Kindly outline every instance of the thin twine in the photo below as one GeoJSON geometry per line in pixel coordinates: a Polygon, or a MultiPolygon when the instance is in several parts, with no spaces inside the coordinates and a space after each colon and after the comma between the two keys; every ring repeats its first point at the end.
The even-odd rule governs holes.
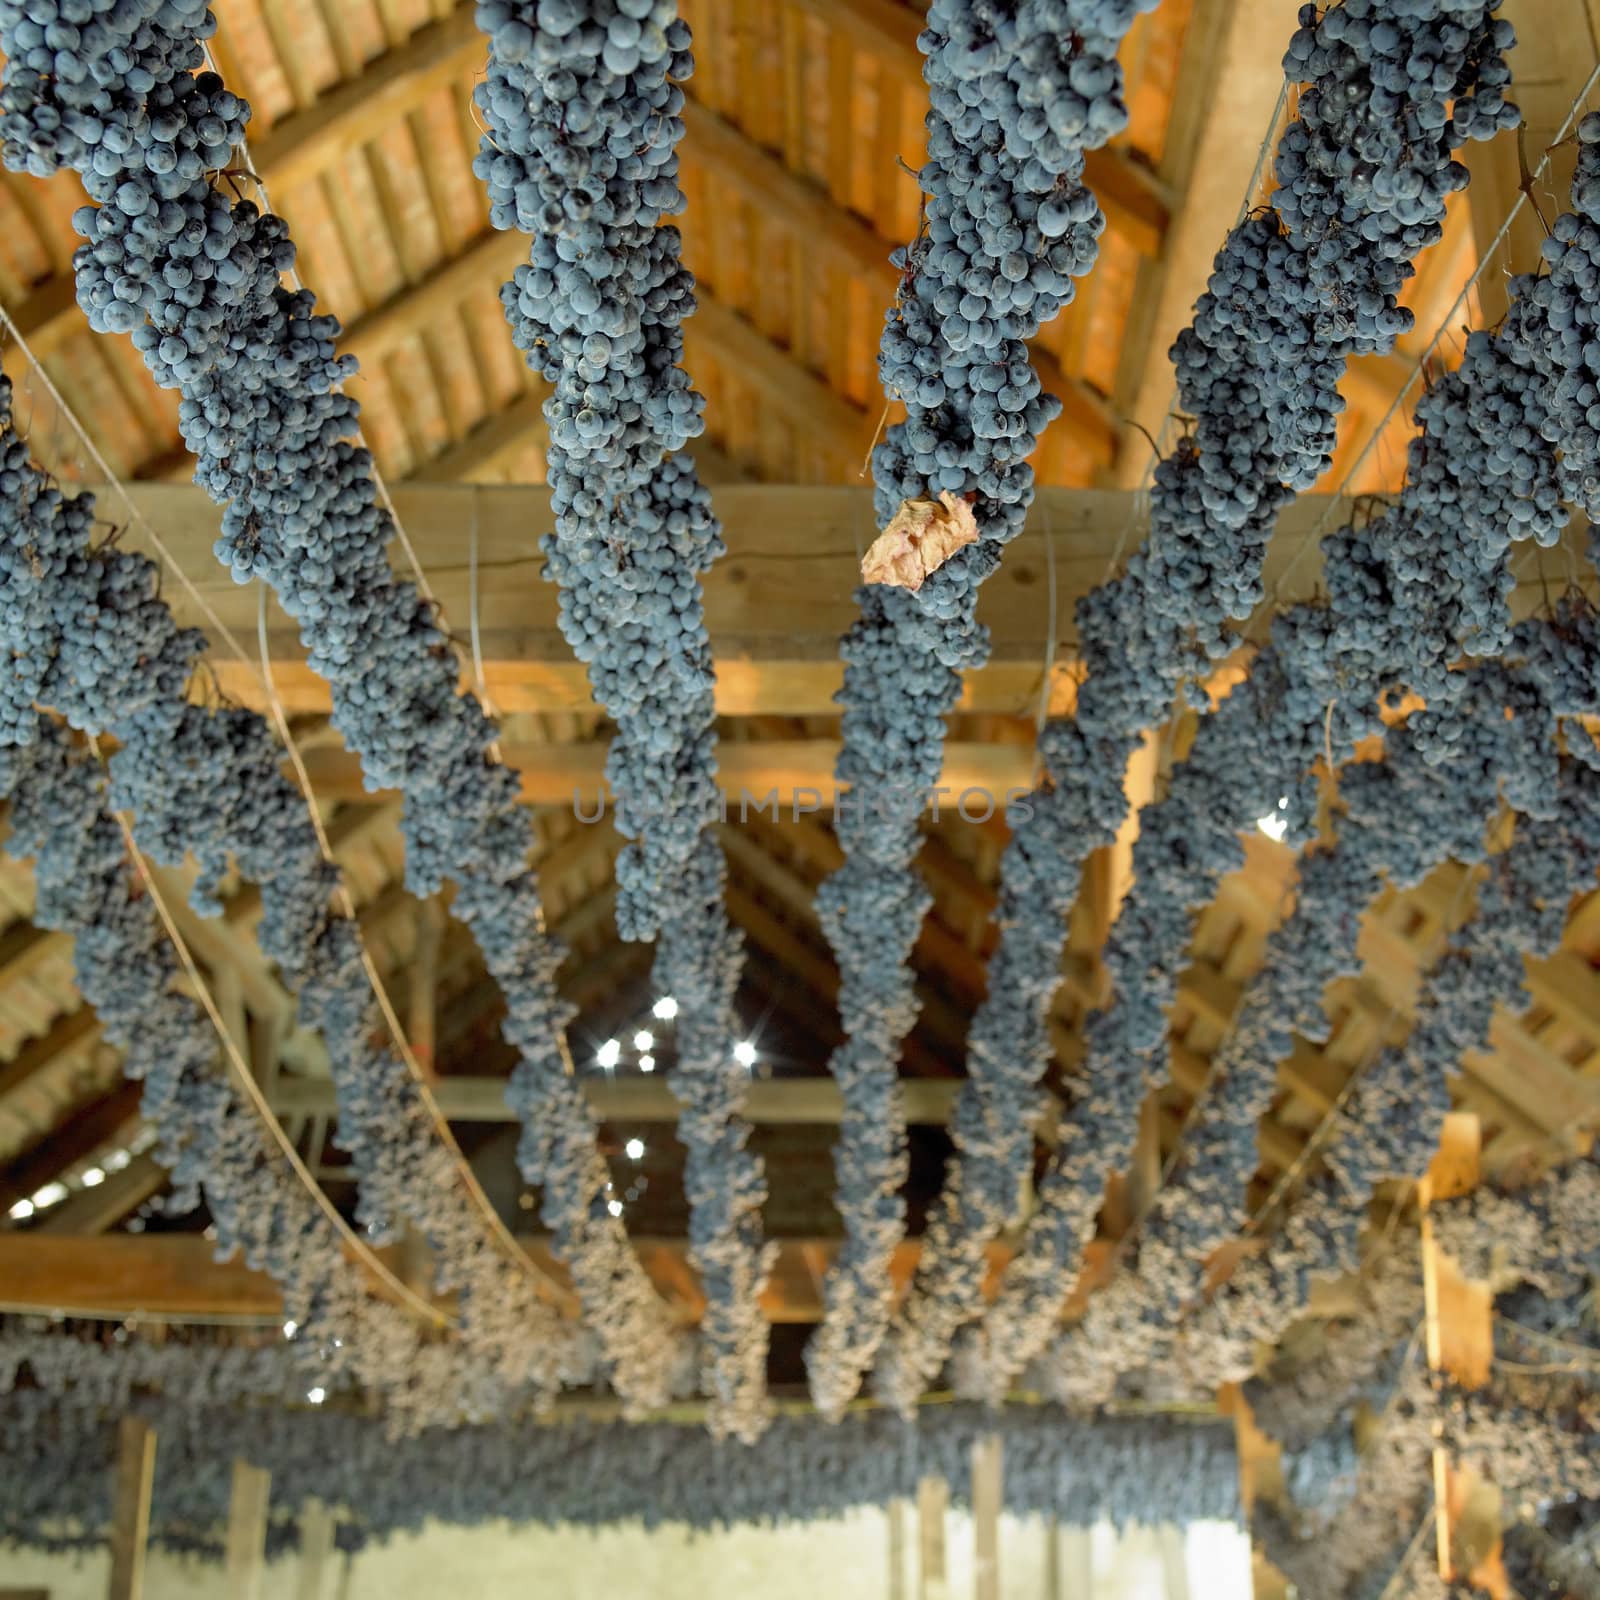
{"type": "MultiPolygon", "coordinates": [[[[349,1248],[398,1303],[441,1327],[453,1327],[453,1319],[405,1284],[343,1218],[306,1167],[278,1121],[225,1022],[211,992],[175,920],[148,861],[136,841],[126,811],[112,811],[122,833],[126,847],[196,995],[212,1023],[237,1083],[263,1122],[284,1159],[290,1164],[328,1221],[334,1225],[349,1248]]],[[[105,758],[97,736],[89,734],[86,742],[103,765],[105,758]]]]}
{"type": "MultiPolygon", "coordinates": [[[[92,461],[125,506],[130,520],[150,542],[227,646],[258,679],[268,699],[283,747],[293,766],[324,859],[338,870],[314,797],[314,791],[304,758],[291,732],[272,677],[266,645],[264,585],[258,615],[258,633],[262,649],[261,668],[257,668],[241,644],[136,505],[124,484],[103,456],[22,335],[6,307],[0,303],[0,319],[28,361],[30,374],[37,374],[61,417],[67,421],[92,461]]],[[[515,1260],[544,1293],[554,1292],[561,1304],[571,1303],[514,1240],[468,1166],[395,1017],[352,909],[345,910],[353,923],[364,964],[372,978],[381,1009],[396,1031],[395,1040],[418,1088],[422,1104],[454,1158],[464,1184],[503,1250],[509,1248],[515,1260]]],[[[352,905],[341,871],[337,885],[345,909],[352,905]]],[[[282,1134],[276,1115],[261,1101],[267,1121],[282,1134]]],[[[321,1196],[320,1185],[305,1174],[321,1196]]]]}
{"type": "Polygon", "coordinates": [[[1426,349],[1417,357],[1399,391],[1369,437],[1366,444],[1330,497],[1321,516],[1275,585],[1267,603],[1276,604],[1290,576],[1310,549],[1318,546],[1339,505],[1385,435],[1387,429],[1448,332],[1451,321],[1463,307],[1509,235],[1512,226],[1529,202],[1528,190],[1545,176],[1555,152],[1565,141],[1588,96],[1600,80],[1599,61],[1575,97],[1555,137],[1484,252],[1470,278],[1442,318],[1426,349]]]}

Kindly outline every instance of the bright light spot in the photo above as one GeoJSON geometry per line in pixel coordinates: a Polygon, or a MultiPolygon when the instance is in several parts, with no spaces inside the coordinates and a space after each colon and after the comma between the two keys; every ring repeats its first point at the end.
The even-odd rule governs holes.
{"type": "Polygon", "coordinates": [[[35,1210],[41,1210],[54,1205],[65,1199],[69,1192],[64,1184],[57,1181],[46,1184],[33,1194],[31,1198],[35,1210]]]}
{"type": "Polygon", "coordinates": [[[669,1021],[675,1018],[679,1011],[678,1003],[673,996],[664,996],[656,1000],[652,1008],[652,1013],[658,1020],[669,1021]]]}
{"type": "Polygon", "coordinates": [[[608,1039],[600,1048],[597,1053],[596,1059],[600,1067],[609,1070],[615,1068],[621,1057],[621,1043],[615,1039],[608,1039]]]}
{"type": "Polygon", "coordinates": [[[636,1161],[640,1160],[645,1154],[646,1146],[640,1138],[631,1138],[626,1142],[625,1152],[629,1159],[636,1161]]]}
{"type": "Polygon", "coordinates": [[[656,1065],[656,1061],[653,1055],[646,1054],[641,1056],[638,1063],[641,1071],[645,1073],[650,1073],[654,1071],[656,1065]]]}
{"type": "Polygon", "coordinates": [[[614,1198],[607,1202],[607,1208],[611,1216],[615,1218],[621,1217],[623,1210],[623,1202],[614,1198]]]}
{"type": "Polygon", "coordinates": [[[740,1065],[749,1068],[753,1066],[757,1058],[757,1051],[755,1045],[748,1039],[735,1044],[733,1050],[734,1057],[740,1065]]]}
{"type": "Polygon", "coordinates": [[[326,1400],[326,1390],[321,1386],[314,1386],[307,1393],[307,1400],[314,1405],[320,1405],[326,1400]]]}
{"type": "Polygon", "coordinates": [[[336,1337],[332,1339],[332,1348],[337,1349],[343,1348],[343,1341],[336,1337]]]}
{"type": "Polygon", "coordinates": [[[103,1164],[106,1171],[112,1173],[123,1170],[129,1165],[131,1158],[128,1151],[120,1149],[113,1152],[106,1157],[103,1164]]]}
{"type": "Polygon", "coordinates": [[[17,1200],[9,1209],[9,1217],[14,1220],[26,1220],[34,1214],[35,1207],[32,1201],[26,1198],[17,1200]]]}
{"type": "Polygon", "coordinates": [[[282,1328],[283,1336],[287,1339],[292,1339],[298,1331],[298,1323],[292,1319],[284,1321],[282,1328]]]}
{"type": "Polygon", "coordinates": [[[92,1167],[82,1172],[80,1181],[84,1188],[90,1188],[97,1187],[105,1181],[106,1173],[101,1167],[92,1167]]]}
{"type": "Polygon", "coordinates": [[[1287,821],[1283,814],[1288,809],[1289,801],[1288,796],[1281,796],[1278,802],[1277,811],[1257,820],[1257,826],[1260,831],[1275,842],[1280,842],[1285,838],[1287,831],[1287,821]]]}
{"type": "Polygon", "coordinates": [[[653,1047],[654,1041],[653,1036],[648,1030],[639,1030],[633,1037],[633,1045],[636,1050],[644,1052],[650,1051],[653,1047]]]}

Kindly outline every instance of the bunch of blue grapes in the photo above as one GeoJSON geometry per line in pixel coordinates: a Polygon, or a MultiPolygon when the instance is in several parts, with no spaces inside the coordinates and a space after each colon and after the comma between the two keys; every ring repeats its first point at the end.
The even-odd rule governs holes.
{"type": "Polygon", "coordinates": [[[834,1164],[847,1238],[827,1278],[825,1318],[807,1353],[813,1399],[830,1416],[847,1404],[878,1349],[891,1308],[887,1262],[904,1229],[905,1125],[897,1094],[882,1065],[897,1058],[916,1015],[909,957],[928,901],[911,867],[923,794],[939,782],[946,717],[960,692],[960,670],[983,664],[988,636],[974,618],[979,585],[999,564],[1002,546],[1020,532],[1034,489],[1028,458],[1061,402],[1041,391],[1025,342],[1064,308],[1095,261],[1105,218],[1084,182],[1084,152],[1104,144],[1127,124],[1117,50],[1133,19],[1154,0],[934,0],[920,41],[929,96],[927,159],[918,176],[925,207],[920,235],[893,256],[904,286],[885,318],[878,363],[885,394],[907,408],[872,454],[876,521],[884,528],[904,501],[949,493],[970,501],[980,536],[929,576],[918,592],[874,586],[856,591],[861,616],[844,640],[843,745],[837,771],[851,814],[839,829],[847,860],[819,895],[819,911],[844,979],[839,1003],[845,1040],[829,1063],[847,1106],[834,1164]]]}
{"type": "Polygon", "coordinates": [[[283,1289],[286,1316],[300,1324],[302,1359],[314,1380],[330,1388],[355,1384],[383,1395],[397,1428],[459,1415],[458,1384],[435,1370],[426,1384],[417,1363],[419,1328],[410,1315],[371,1297],[361,1269],[345,1257],[342,1235],[269,1138],[257,1115],[218,1068],[215,1035],[199,1004],[180,987],[181,968],[145,886],[128,862],[122,832],[110,814],[108,783],[98,763],[58,724],[42,717],[33,740],[0,752],[0,788],[10,805],[9,853],[33,857],[38,925],[73,933],[76,981],[110,1039],[123,1048],[126,1075],[142,1082],[142,1114],[159,1136],[155,1154],[170,1169],[181,1196],[204,1196],[221,1250],[272,1276],[283,1289]]]}
{"type": "Polygon", "coordinates": [[[1414,319],[1397,301],[1419,251],[1439,241],[1446,199],[1468,179],[1453,149],[1519,123],[1519,113],[1505,98],[1513,33],[1494,0],[1465,5],[1445,0],[1395,7],[1372,0],[1345,0],[1324,10],[1304,5],[1283,66],[1290,82],[1302,85],[1296,113],[1278,142],[1272,203],[1240,221],[1219,251],[1206,292],[1173,349],[1180,409],[1194,419],[1193,431],[1156,469],[1146,561],[1168,605],[1208,658],[1228,652],[1227,621],[1247,617],[1262,598],[1260,566],[1277,514],[1294,495],[1311,487],[1331,463],[1344,369],[1351,356],[1389,352],[1414,319]]]}
{"type": "Polygon", "coordinates": [[[490,44],[489,72],[474,94],[487,126],[474,167],[489,189],[492,223],[531,235],[530,257],[500,294],[515,342],[554,391],[544,406],[555,530],[541,541],[548,579],[560,585],[560,625],[616,729],[605,766],[625,844],[618,860],[617,928],[625,939],[661,938],[656,971],[660,990],[676,997],[697,1045],[674,1075],[688,1160],[692,1254],[708,1298],[704,1342],[713,1431],[752,1438],[765,1423],[766,1324],[756,1300],[767,1272],[758,1219],[766,1188],[760,1162],[749,1152],[731,1053],[741,949],[721,902],[724,871],[712,828],[721,807],[715,772],[714,671],[699,579],[724,548],[708,495],[682,448],[703,430],[703,401],[682,369],[682,318],[694,310],[694,280],[681,264],[679,232],[665,220],[683,208],[677,157],[684,80],[693,71],[689,31],[672,0],[483,0],[476,17],[490,44]],[[683,926],[679,906],[704,905],[705,926],[683,926]],[[690,1016],[686,992],[715,1006],[690,1016]]]}
{"type": "MultiPolygon", "coordinates": [[[[1138,1234],[1138,1270],[1126,1270],[1090,1301],[1083,1326],[1060,1339],[1044,1361],[1053,1391],[1096,1402],[1107,1400],[1123,1372],[1158,1365],[1179,1317],[1200,1297],[1202,1263],[1242,1225],[1244,1192],[1258,1164],[1256,1128],[1277,1090],[1277,1064],[1290,1054],[1296,1037],[1321,1042],[1329,1032],[1322,996],[1330,981],[1360,972],[1357,942],[1363,913],[1385,881],[1394,888],[1412,887],[1447,858],[1469,863],[1484,857],[1484,824],[1510,787],[1503,776],[1530,767],[1550,780],[1529,785],[1535,810],[1546,814],[1555,789],[1553,724],[1547,703],[1538,715],[1506,719],[1497,696],[1483,726],[1499,735],[1498,746],[1484,761],[1465,749],[1442,770],[1430,760],[1415,722],[1391,732],[1385,760],[1347,765],[1340,774],[1331,845],[1308,853],[1301,863],[1294,910],[1269,939],[1265,959],[1211,1068],[1219,1087],[1208,1092],[1199,1123],[1184,1141],[1181,1165],[1160,1191],[1138,1234]]],[[[1506,677],[1496,663],[1476,670],[1497,686],[1506,677]]]]}
{"type": "Polygon", "coordinates": [[[1548,271],[1522,285],[1523,325],[1527,347],[1543,380],[1542,399],[1548,412],[1543,425],[1544,439],[1560,449],[1559,480],[1563,498],[1584,509],[1592,525],[1600,518],[1600,350],[1596,346],[1597,305],[1600,301],[1600,113],[1590,113],[1577,127],[1578,157],[1571,192],[1571,208],[1558,217],[1542,247],[1548,271]]]}
{"type": "Polygon", "coordinates": [[[925,207],[920,235],[892,258],[906,276],[896,304],[887,310],[878,366],[885,394],[904,403],[907,419],[891,428],[873,456],[877,520],[884,527],[902,501],[950,493],[972,500],[980,539],[932,574],[917,596],[918,611],[935,622],[941,659],[956,667],[980,665],[988,644],[974,617],[978,585],[998,566],[1001,546],[1020,531],[1034,482],[1026,459],[1060,408],[1059,398],[1043,394],[1025,343],[1072,302],[1076,280],[1092,271],[1106,220],[1084,181],[1085,154],[1120,133],[1128,122],[1117,50],[1138,13],[1153,10],[1155,0],[934,0],[920,41],[929,96],[926,161],[918,176],[925,207]]]}
{"type": "Polygon", "coordinates": [[[662,923],[664,879],[688,859],[716,801],[711,710],[702,693],[712,676],[698,577],[722,551],[720,534],[689,459],[665,460],[703,431],[703,402],[682,368],[682,318],[694,311],[694,278],[681,266],[679,231],[665,221],[684,207],[677,173],[684,80],[693,70],[689,31],[672,0],[578,0],[552,7],[529,0],[484,0],[476,14],[490,47],[488,75],[474,93],[487,125],[474,168],[488,188],[493,223],[531,235],[530,255],[500,295],[515,342],[554,391],[543,407],[549,429],[548,471],[556,529],[542,541],[548,577],[562,586],[561,629],[589,670],[595,697],[618,725],[607,767],[625,846],[619,861],[618,926],[625,938],[648,939],[662,923]]]}
{"type": "MultiPolygon", "coordinates": [[[[433,893],[448,872],[461,885],[454,909],[474,929],[491,970],[512,996],[507,1031],[522,1055],[511,1091],[526,1128],[521,1150],[525,1176],[542,1187],[544,1214],[603,1343],[619,1389],[644,1408],[669,1398],[682,1344],[604,1202],[606,1173],[582,1090],[566,1071],[561,1036],[569,1015],[553,986],[558,956],[541,929],[535,875],[525,867],[533,839],[514,776],[489,759],[496,732],[475,698],[458,693],[458,662],[431,602],[391,574],[384,553],[393,525],[377,504],[369,454],[352,443],[360,410],[338,387],[354,366],[336,353],[337,320],[317,314],[312,294],[284,289],[276,278],[294,259],[285,228],[247,203],[223,200],[205,175],[188,180],[190,150],[209,162],[244,130],[249,106],[201,74],[190,93],[170,87],[201,64],[200,42],[214,26],[209,14],[166,5],[146,12],[135,37],[148,71],[128,73],[126,49],[114,32],[86,30],[79,43],[90,79],[122,74],[121,92],[89,109],[105,126],[90,144],[50,136],[64,89],[59,77],[9,69],[3,91],[6,160],[42,173],[71,163],[101,203],[74,219],[88,242],[76,260],[85,307],[102,327],[131,327],[153,377],[180,392],[183,437],[198,459],[196,479],[225,508],[217,555],[241,582],[256,575],[273,585],[332,690],[335,724],[361,758],[368,783],[404,790],[408,880],[417,893],[433,893]]],[[[17,8],[0,14],[0,48],[15,62],[18,32],[28,21],[17,8]]]]}
{"type": "MultiPolygon", "coordinates": [[[[1445,1084],[1466,1050],[1487,1047],[1489,1025],[1497,1005],[1517,1010],[1529,1005],[1522,956],[1547,955],[1558,948],[1570,896],[1600,870],[1600,777],[1591,761],[1567,755],[1561,763],[1553,817],[1518,821],[1510,848],[1491,858],[1474,919],[1455,934],[1451,946],[1433,970],[1424,975],[1412,1033],[1404,1043],[1387,1047],[1361,1077],[1325,1155],[1325,1169],[1309,1180],[1262,1253],[1247,1259],[1186,1326],[1178,1353],[1192,1381],[1202,1385],[1244,1375],[1251,1369],[1254,1340],[1275,1340],[1303,1304],[1312,1279],[1354,1269],[1359,1263],[1359,1242],[1373,1186],[1386,1177],[1410,1177],[1424,1168],[1436,1148],[1440,1113],[1449,1107],[1445,1084]]],[[[1593,744],[1575,729],[1569,731],[1569,751],[1593,744]]]]}
{"type": "Polygon", "coordinates": [[[513,1372],[536,1373],[565,1337],[519,1267],[505,1261],[471,1202],[403,1061],[377,1043],[383,1025],[354,924],[332,908],[338,873],[325,861],[304,799],[280,770],[281,752],[264,718],[241,708],[196,704],[185,696],[200,637],[179,629],[159,592],[156,566],[137,552],[89,545],[94,498],[64,499],[31,461],[12,424],[0,390],[0,478],[12,516],[0,530],[0,560],[13,563],[7,590],[18,611],[0,615],[0,644],[26,656],[35,670],[35,697],[59,709],[78,728],[115,735],[120,747],[110,761],[112,804],[133,814],[141,846],[158,862],[177,866],[192,856],[200,870],[189,898],[197,912],[219,915],[219,881],[235,868],[261,891],[260,944],[300,1002],[302,1020],[326,1039],[339,1103],[339,1142],[350,1151],[358,1181],[358,1218],[377,1237],[392,1237],[404,1222],[418,1228],[431,1247],[444,1284],[460,1294],[464,1332],[513,1372]]]}

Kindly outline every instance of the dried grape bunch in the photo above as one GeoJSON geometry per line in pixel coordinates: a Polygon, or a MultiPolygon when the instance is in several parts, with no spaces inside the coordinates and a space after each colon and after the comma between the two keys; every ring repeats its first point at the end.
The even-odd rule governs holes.
{"type": "MultiPolygon", "coordinates": [[[[513,1418],[393,1439],[376,1420],[331,1402],[317,1409],[190,1407],[179,1394],[138,1399],[134,1409],[151,1420],[167,1453],[151,1512],[155,1540],[188,1532],[212,1560],[222,1554],[231,1459],[247,1431],[250,1461],[270,1471],[288,1519],[311,1497],[341,1508],[357,1540],[380,1540],[439,1521],[470,1528],[499,1520],[518,1527],[774,1526],[836,1517],[912,1493],[923,1475],[944,1477],[955,1504],[969,1504],[971,1444],[981,1436],[998,1433],[1003,1447],[1005,1507],[1016,1516],[1051,1514],[1072,1525],[1212,1519],[1238,1524],[1241,1514],[1232,1430],[1213,1421],[1087,1418],[1070,1430],[1045,1408],[1027,1405],[993,1413],[971,1406],[937,1407],[913,1430],[884,1413],[853,1413],[834,1426],[814,1415],[783,1414],[750,1449],[730,1450],[695,1425],[570,1419],[533,1427],[513,1418]]],[[[0,1408],[0,1539],[36,1546],[66,1532],[89,1544],[105,1537],[117,1417],[21,1389],[0,1408]]]]}
{"type": "MultiPolygon", "coordinates": [[[[1025,341],[1072,300],[1075,280],[1092,270],[1105,220],[1084,182],[1084,152],[1103,144],[1127,123],[1116,49],[1147,0],[933,0],[920,41],[929,96],[927,159],[917,177],[925,201],[920,235],[891,258],[904,276],[880,339],[879,372],[886,396],[904,402],[907,414],[871,453],[878,529],[898,527],[906,502],[948,502],[976,531],[913,587],[872,583],[856,591],[861,614],[844,640],[843,744],[836,775],[845,792],[839,833],[846,860],[818,895],[818,911],[843,977],[839,1004],[845,1040],[828,1063],[847,1106],[834,1161],[846,1239],[825,1281],[825,1318],[806,1353],[814,1401],[831,1416],[842,1411],[876,1354],[890,1315],[888,1260],[904,1231],[905,1121],[897,1089],[884,1065],[897,1059],[916,1016],[910,954],[929,900],[912,867],[924,794],[940,781],[945,718],[960,692],[959,671],[987,658],[987,633],[974,621],[978,586],[999,564],[1001,547],[1020,532],[1034,486],[1026,458],[1061,404],[1042,392],[1025,341]]],[[[1042,852],[1072,824],[1062,818],[1039,841],[1042,852]]],[[[1052,888],[1052,905],[1072,897],[1071,883],[1052,888]]],[[[1025,982],[1042,982],[1035,962],[1025,982]]]]}
{"type": "Polygon", "coordinates": [[[681,265],[678,230],[663,220],[682,209],[677,150],[691,34],[672,0],[483,0],[476,17],[489,42],[489,72],[473,96],[487,123],[474,169],[488,187],[494,224],[531,235],[530,257],[500,294],[515,342],[554,391],[544,405],[555,530],[541,541],[548,579],[560,585],[560,624],[616,728],[605,766],[625,844],[618,861],[617,929],[626,940],[660,939],[655,975],[661,992],[678,998],[694,1048],[681,1054],[671,1082],[684,1107],[678,1130],[688,1152],[692,1259],[707,1297],[704,1353],[713,1431],[752,1439],[765,1424],[766,1322],[757,1302],[771,1264],[759,1227],[766,1182],[740,1113],[742,1076],[731,1056],[741,945],[722,906],[723,867],[713,825],[719,813],[712,655],[703,615],[701,575],[723,551],[721,531],[689,457],[672,455],[702,431],[703,402],[682,368],[681,319],[694,310],[693,278],[681,265]],[[691,926],[681,909],[690,904],[703,920],[691,926]]]}
{"type": "Polygon", "coordinates": [[[455,1348],[449,1365],[422,1360],[418,1326],[409,1314],[371,1297],[362,1270],[345,1256],[345,1239],[289,1166],[251,1108],[217,1067],[215,1037],[198,1004],[179,988],[180,966],[148,895],[126,860],[123,834],[108,812],[105,775],[56,723],[42,719],[34,740],[0,753],[0,791],[10,803],[9,853],[33,856],[38,925],[73,933],[76,982],[111,1040],[124,1048],[124,1073],[142,1083],[141,1111],[158,1135],[157,1156],[172,1169],[180,1192],[203,1193],[222,1253],[239,1253],[250,1266],[274,1277],[283,1289],[285,1311],[304,1331],[298,1350],[312,1381],[333,1390],[354,1384],[383,1396],[387,1426],[397,1431],[458,1417],[461,1387],[479,1377],[477,1362],[455,1348]]]}
{"type": "Polygon", "coordinates": [[[1527,1005],[1522,956],[1546,954],[1558,947],[1569,901],[1600,869],[1600,784],[1590,766],[1567,759],[1562,761],[1555,817],[1519,821],[1510,847],[1490,860],[1474,920],[1461,929],[1438,964],[1423,980],[1412,1033],[1403,1044],[1386,1048],[1360,1078],[1327,1152],[1325,1171],[1309,1180],[1262,1253],[1248,1257],[1184,1327],[1174,1361],[1200,1387],[1249,1375],[1255,1340],[1274,1341],[1306,1298],[1311,1278],[1353,1270],[1359,1265],[1359,1242],[1372,1187],[1385,1176],[1411,1177],[1424,1168],[1437,1144],[1439,1115],[1448,1107],[1446,1080],[1467,1048],[1484,1048],[1495,1007],[1527,1005]]]}

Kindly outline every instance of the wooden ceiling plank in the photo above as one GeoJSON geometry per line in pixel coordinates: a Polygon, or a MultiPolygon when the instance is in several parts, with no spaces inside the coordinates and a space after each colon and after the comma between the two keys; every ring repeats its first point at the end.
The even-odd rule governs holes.
{"type": "Polygon", "coordinates": [[[0,1177],[0,1211],[8,1210],[17,1200],[27,1198],[121,1134],[138,1117],[141,1089],[137,1083],[121,1083],[99,1101],[75,1114],[74,1118],[49,1136],[23,1158],[9,1166],[0,1177]]]}
{"type": "Polygon", "coordinates": [[[461,4],[444,20],[426,25],[401,47],[383,53],[359,76],[329,91],[310,109],[284,119],[251,147],[255,163],[268,185],[287,189],[316,176],[382,132],[433,92],[487,58],[487,46],[476,25],[473,5],[461,4]]]}
{"type": "MultiPolygon", "coordinates": [[[[870,491],[855,488],[748,485],[719,489],[716,502],[729,550],[704,579],[707,622],[717,653],[717,706],[725,716],[765,713],[837,715],[840,635],[853,623],[857,542],[874,526],[870,491]]],[[[546,488],[430,484],[398,485],[394,494],[413,546],[449,618],[464,633],[471,611],[462,529],[478,521],[480,563],[495,579],[479,589],[479,622],[486,683],[502,713],[593,710],[585,670],[559,632],[556,589],[545,582],[528,533],[553,525],[546,488]]],[[[1104,574],[1136,509],[1127,493],[1041,489],[1027,523],[979,600],[979,618],[992,632],[991,664],[967,677],[962,709],[1018,712],[1037,704],[1050,607],[1045,525],[1053,531],[1056,615],[1063,619],[1104,574]]],[[[257,623],[254,591],[232,585],[211,556],[221,513],[197,487],[132,485],[132,498],[227,627],[253,637],[257,623]]],[[[306,663],[299,631],[272,606],[267,640],[279,695],[291,713],[328,710],[327,688],[306,663]]],[[[1324,496],[1305,496],[1284,513],[1270,553],[1266,581],[1271,586],[1322,517],[1340,515],[1324,496]]],[[[222,689],[245,705],[263,708],[262,688],[254,667],[215,652],[222,689]]],[[[1538,573],[1529,567],[1512,599],[1514,616],[1528,616],[1544,601],[1538,573]]],[[[1285,601],[1308,597],[1320,582],[1315,560],[1301,560],[1285,588],[1285,601]]],[[[207,618],[185,593],[170,596],[180,623],[203,626],[207,618]]],[[[1583,571],[1583,531],[1574,521],[1567,546],[1583,571]]],[[[1070,633],[1057,658],[1070,667],[1070,633]]]]}
{"type": "MultiPolygon", "coordinates": [[[[726,742],[719,752],[719,781],[734,816],[743,801],[753,808],[775,792],[785,818],[797,803],[831,808],[837,789],[834,773],[839,741],[817,740],[726,742]]],[[[596,741],[579,744],[506,744],[502,749],[505,762],[522,774],[522,798],[531,805],[580,806],[589,815],[602,795],[607,744],[596,741]]],[[[1028,785],[1032,766],[1032,752],[1023,748],[954,741],[946,745],[942,784],[953,789],[977,789],[998,794],[1028,785]]],[[[348,752],[328,747],[305,752],[305,762],[318,794],[347,799],[364,792],[359,760],[348,752]]]]}
{"type": "MultiPolygon", "coordinates": [[[[280,1289],[266,1274],[250,1270],[239,1258],[217,1260],[211,1243],[198,1234],[125,1234],[60,1238],[17,1231],[0,1234],[0,1277],[10,1303],[46,1311],[65,1307],[107,1316],[143,1316],[179,1319],[221,1316],[254,1317],[268,1323],[283,1315],[280,1289]]],[[[809,1278],[809,1263],[825,1272],[841,1244],[837,1239],[812,1237],[775,1240],[777,1259],[765,1308],[774,1322],[814,1322],[820,1313],[809,1278]],[[800,1304],[785,1303],[781,1291],[789,1284],[804,1285],[800,1304]]],[[[684,1239],[639,1236],[632,1241],[642,1264],[669,1299],[686,1280],[689,1245],[684,1239]]],[[[544,1237],[520,1236],[518,1242],[534,1262],[560,1283],[568,1279],[544,1237]]],[[[908,1239],[897,1248],[892,1270],[898,1282],[910,1279],[920,1252],[920,1240],[908,1239]]],[[[990,1249],[990,1273],[1004,1269],[1011,1249],[999,1243],[990,1249]]],[[[393,1251],[378,1252],[393,1260],[393,1251]]]]}
{"type": "Polygon", "coordinates": [[[38,1074],[61,1060],[70,1052],[79,1052],[91,1048],[100,1040],[99,1021],[90,1007],[82,1006],[60,1017],[43,1036],[29,1041],[12,1060],[0,1067],[0,1098],[23,1088],[38,1074]]]}
{"type": "Polygon", "coordinates": [[[420,466],[412,475],[413,481],[429,483],[472,483],[500,469],[532,440],[543,437],[545,385],[541,384],[516,398],[510,405],[490,416],[436,457],[420,466]]]}
{"type": "Polygon", "coordinates": [[[88,1236],[105,1234],[118,1225],[132,1212],[166,1187],[169,1179],[168,1171],[149,1154],[136,1157],[119,1171],[107,1174],[100,1184],[75,1190],[67,1200],[43,1214],[43,1220],[34,1225],[35,1232],[51,1236],[88,1236]]]}

